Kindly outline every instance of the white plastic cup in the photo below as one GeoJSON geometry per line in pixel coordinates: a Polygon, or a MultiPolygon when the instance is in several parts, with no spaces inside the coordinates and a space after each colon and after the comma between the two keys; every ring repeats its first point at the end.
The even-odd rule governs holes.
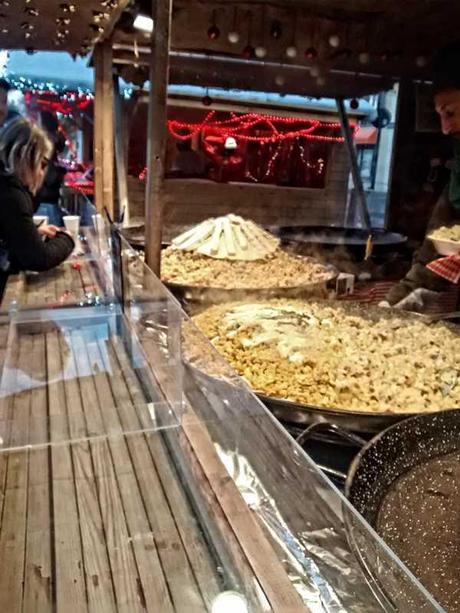
{"type": "Polygon", "coordinates": [[[49,217],[45,215],[34,215],[33,217],[33,221],[36,226],[48,225],[49,223],[49,217]]]}
{"type": "Polygon", "coordinates": [[[80,217],[75,215],[68,215],[63,217],[64,224],[67,231],[73,236],[78,236],[79,231],[80,227],[80,217]]]}
{"type": "Polygon", "coordinates": [[[97,234],[101,234],[104,232],[105,228],[104,220],[101,214],[94,214],[96,215],[92,215],[92,218],[93,226],[97,234]]]}

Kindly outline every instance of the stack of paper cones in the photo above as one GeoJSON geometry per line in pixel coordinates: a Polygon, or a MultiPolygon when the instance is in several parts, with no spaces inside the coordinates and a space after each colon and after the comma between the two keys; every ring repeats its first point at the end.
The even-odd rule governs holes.
{"type": "Polygon", "coordinates": [[[221,217],[208,219],[174,239],[172,243],[173,247],[180,250],[189,251],[217,259],[224,259],[250,261],[263,259],[275,252],[279,245],[279,240],[253,222],[232,214],[221,217]]]}

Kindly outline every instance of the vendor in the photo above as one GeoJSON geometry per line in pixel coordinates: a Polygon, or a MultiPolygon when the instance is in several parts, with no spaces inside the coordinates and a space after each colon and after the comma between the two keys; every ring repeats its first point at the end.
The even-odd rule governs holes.
{"type": "Polygon", "coordinates": [[[33,219],[36,208],[35,196],[42,185],[52,150],[52,145],[45,133],[36,125],[26,119],[19,118],[9,122],[0,130],[0,297],[3,293],[8,274],[22,270],[41,271],[49,270],[64,261],[73,251],[74,242],[70,235],[51,225],[36,226],[33,219]]]}
{"type": "MultiPolygon", "coordinates": [[[[440,117],[442,132],[453,140],[454,166],[451,173],[450,182],[437,202],[428,225],[427,235],[440,226],[448,226],[460,222],[460,41],[442,49],[434,59],[434,100],[436,110],[440,117]]],[[[387,304],[411,310],[423,311],[433,302],[440,293],[453,289],[450,283],[426,268],[426,264],[439,257],[430,240],[426,237],[421,247],[414,257],[412,266],[405,278],[393,287],[386,298],[387,304]]]]}

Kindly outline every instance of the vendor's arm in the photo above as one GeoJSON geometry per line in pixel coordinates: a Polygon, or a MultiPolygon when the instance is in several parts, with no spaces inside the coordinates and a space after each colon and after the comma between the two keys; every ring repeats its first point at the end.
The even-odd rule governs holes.
{"type": "MultiPolygon", "coordinates": [[[[430,240],[426,237],[420,248],[416,253],[414,257],[412,267],[404,278],[392,288],[386,298],[390,305],[393,306],[402,300],[417,288],[423,288],[431,291],[440,292],[448,290],[451,284],[426,268],[426,264],[434,260],[439,258],[439,256],[430,240]]],[[[438,200],[428,225],[426,235],[430,235],[431,231],[441,226],[452,224],[456,219],[455,213],[448,200],[448,190],[446,189],[438,200]]]]}
{"type": "Polygon", "coordinates": [[[33,221],[33,204],[27,193],[19,189],[15,189],[10,191],[2,202],[0,209],[0,223],[2,231],[10,256],[11,266],[26,270],[39,271],[48,270],[58,265],[72,253],[74,246],[74,241],[69,235],[63,232],[58,232],[54,238],[43,241],[33,221]]]}

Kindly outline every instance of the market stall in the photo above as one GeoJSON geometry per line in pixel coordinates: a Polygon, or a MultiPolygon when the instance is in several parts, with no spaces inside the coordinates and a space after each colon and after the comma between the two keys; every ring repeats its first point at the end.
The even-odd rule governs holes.
{"type": "MultiPolygon", "coordinates": [[[[454,39],[458,8],[452,4],[434,9],[412,3],[405,13],[394,9],[394,3],[357,5],[345,8],[335,3],[305,1],[294,1],[285,6],[260,3],[232,3],[230,7],[210,1],[200,3],[196,11],[185,3],[175,2],[173,15],[167,2],[159,15],[153,15],[159,36],[154,45],[160,45],[163,64],[156,66],[155,80],[159,106],[166,106],[168,83],[203,87],[202,108],[206,110],[219,109],[219,102],[209,94],[212,88],[278,92],[308,96],[331,96],[338,99],[339,119],[345,125],[346,118],[341,111],[341,99],[349,98],[354,109],[359,106],[358,97],[391,88],[396,80],[429,79],[431,74],[430,58],[439,41],[438,32],[443,32],[443,42],[454,39]]],[[[324,195],[269,190],[254,186],[253,194],[232,182],[217,186],[184,181],[180,188],[165,177],[167,151],[166,111],[157,109],[155,131],[160,136],[155,145],[159,149],[150,158],[161,162],[161,170],[153,183],[163,188],[155,196],[167,219],[179,201],[190,199],[194,209],[216,200],[228,213],[249,200],[254,211],[261,202],[268,216],[280,208],[273,203],[279,195],[288,210],[292,204],[292,226],[312,208],[312,225],[318,225],[314,203],[324,195]],[[313,204],[304,208],[301,203],[311,196],[313,204]]],[[[149,80],[150,50],[147,44],[148,34],[130,29],[128,16],[115,34],[113,50],[114,63],[125,77],[137,83],[149,80]]],[[[355,187],[350,203],[357,208],[357,215],[345,216],[369,230],[369,221],[355,164],[351,163],[355,187]]],[[[319,208],[328,210],[328,224],[336,225],[346,188],[344,183],[341,193],[332,191],[327,206],[319,208]]],[[[147,250],[148,260],[158,272],[161,240],[156,236],[153,261],[147,250]]],[[[142,18],[150,15],[149,3],[138,3],[142,18]]],[[[388,111],[382,109],[376,125],[389,120],[388,111]]],[[[146,225],[158,229],[162,224],[155,222],[146,225]]],[[[153,195],[149,193],[145,203],[151,202],[153,195]]],[[[137,14],[134,9],[131,24],[137,14]]]]}
{"type": "MultiPolygon", "coordinates": [[[[9,561],[0,574],[1,610],[74,610],[267,611],[363,612],[392,611],[440,611],[458,604],[444,589],[430,583],[431,596],[258,400],[252,391],[301,404],[306,397],[285,394],[289,382],[275,375],[276,388],[263,388],[251,379],[253,355],[232,362],[245,383],[216,351],[155,276],[114,229],[98,227],[81,235],[79,248],[69,261],[53,272],[10,279],[2,305],[0,339],[4,359],[0,384],[1,435],[0,475],[3,480],[0,557],[9,561]]],[[[155,29],[152,41],[149,141],[146,207],[147,261],[159,273],[165,193],[166,105],[172,13],[172,0],[157,0],[154,5],[155,29]]],[[[232,343],[243,327],[243,348],[249,351],[269,340],[279,342],[281,357],[299,367],[308,383],[313,369],[297,329],[324,328],[327,343],[342,343],[331,337],[332,321],[322,312],[310,313],[290,302],[277,319],[265,304],[262,319],[239,304],[217,331],[229,347],[228,356],[219,345],[219,334],[209,336],[231,363],[232,343]]],[[[95,185],[97,205],[116,219],[126,196],[120,130],[113,132],[114,115],[120,117],[112,69],[113,45],[105,39],[95,50],[96,84],[95,185]],[[114,197],[113,159],[117,154],[118,204],[114,197]]],[[[239,252],[263,254],[269,265],[277,257],[296,265],[306,281],[326,281],[324,266],[278,250],[279,239],[259,228],[228,218],[175,238],[179,252],[193,246],[191,258],[235,260],[239,252]]],[[[391,357],[405,358],[387,337],[420,332],[422,324],[411,322],[411,330],[383,321],[373,344],[383,343],[391,357]]],[[[358,409],[352,373],[344,371],[338,394],[325,409],[358,409]]],[[[344,340],[365,342],[369,329],[361,329],[360,319],[353,312],[340,323],[344,340]]],[[[341,99],[354,83],[366,91],[376,78],[368,74],[361,79],[337,78],[334,94],[341,99]]],[[[443,389],[436,389],[448,403],[450,393],[457,395],[451,362],[441,374],[443,389]]],[[[217,16],[204,2],[196,14],[211,20],[206,37],[216,40],[217,16]]],[[[294,290],[276,260],[269,281],[294,290]]],[[[439,344],[456,348],[455,333],[437,328],[439,344]]],[[[330,33],[329,48],[349,39],[348,27],[330,33]]],[[[106,17],[93,10],[91,31],[101,36],[106,17]]],[[[307,335],[321,359],[331,357],[314,335],[307,335]]],[[[448,513],[453,500],[437,487],[431,495],[444,500],[448,513]]],[[[381,526],[365,504],[359,509],[380,532],[381,526]]],[[[58,7],[70,20],[76,6],[62,2],[58,7]]],[[[273,351],[267,358],[274,368],[286,366],[273,351]]],[[[397,526],[401,531],[387,537],[396,546],[407,525],[397,526]]],[[[190,17],[185,4],[178,6],[179,21],[190,17]]],[[[311,73],[320,92],[328,79],[311,73]]],[[[369,403],[371,411],[380,400],[378,388],[369,403]]],[[[350,343],[346,349],[360,351],[363,345],[350,343]]],[[[439,573],[451,559],[441,557],[439,573]]],[[[200,324],[210,315],[205,312],[195,319],[200,324]]],[[[419,61],[417,67],[423,76],[426,63],[419,61]]],[[[103,2],[116,12],[121,5],[103,2]]],[[[343,125],[348,124],[339,99],[343,125]]],[[[269,32],[284,30],[278,22],[269,32]]],[[[386,492],[378,490],[380,507],[386,492]]],[[[297,48],[295,31],[290,46],[297,48]]]]}
{"type": "MultiPolygon", "coordinates": [[[[293,2],[284,7],[266,3],[201,3],[196,11],[184,4],[165,1],[156,3],[152,14],[155,26],[150,57],[139,37],[121,33],[114,47],[115,62],[122,66],[135,56],[125,74],[141,73],[140,81],[148,77],[143,64],[150,65],[150,81],[156,85],[150,92],[149,134],[156,137],[150,142],[146,196],[146,260],[159,275],[161,261],[167,263],[171,248],[162,251],[162,227],[172,199],[167,197],[170,184],[165,173],[167,158],[167,81],[213,87],[234,87],[316,95],[326,93],[336,98],[341,126],[344,132],[354,188],[350,202],[365,232],[360,244],[364,255],[369,256],[374,234],[353,147],[352,132],[344,105],[344,98],[353,98],[391,87],[399,80],[403,101],[410,80],[427,81],[431,78],[430,58],[438,45],[456,39],[459,8],[451,2],[439,7],[411,3],[403,14],[394,3],[360,4],[345,8],[333,2],[293,2]]],[[[300,442],[319,430],[317,422],[332,421],[333,437],[338,433],[337,424],[348,425],[347,441],[358,442],[353,430],[372,434],[409,414],[446,410],[457,407],[456,393],[457,367],[450,360],[458,348],[458,330],[416,318],[406,319],[365,308],[360,311],[335,303],[327,316],[325,306],[251,299],[251,303],[222,305],[196,317],[220,351],[275,412],[309,426],[305,432],[297,430],[300,442]],[[424,371],[416,353],[423,346],[427,367],[424,371]],[[378,381],[366,378],[368,373],[379,372],[378,381]],[[407,353],[413,339],[416,345],[407,353]]],[[[417,575],[427,581],[427,576],[407,554],[417,529],[401,520],[398,529],[407,532],[392,539],[378,521],[371,521],[378,531],[391,541],[417,575]]],[[[237,142],[254,137],[249,130],[239,133],[226,123],[238,118],[212,117],[213,129],[227,130],[223,137],[237,142]]],[[[205,122],[173,121],[177,139],[206,130],[205,122]]],[[[183,195],[190,202],[203,202],[208,185],[183,182],[183,195]]],[[[238,198],[244,198],[244,189],[216,185],[211,198],[224,207],[231,201],[226,197],[232,189],[238,198]]],[[[449,587],[436,594],[444,606],[453,611],[458,604],[449,600],[449,587]]],[[[223,374],[199,364],[205,381],[223,374]]],[[[446,493],[446,515],[455,517],[451,496],[446,493]]],[[[378,510],[386,492],[378,488],[374,508],[378,510]]],[[[205,92],[201,106],[212,108],[215,101],[205,92]]],[[[288,195],[274,188],[273,192],[289,206],[288,195]]],[[[208,273],[208,288],[222,277],[208,273]]],[[[432,419],[436,422],[449,421],[448,412],[432,419]]],[[[426,506],[414,493],[411,504],[426,506]]],[[[360,542],[360,559],[367,565],[366,555],[360,542]]],[[[376,519],[376,515],[359,506],[366,517],[376,519]]],[[[443,496],[444,488],[436,487],[433,496],[443,496]]],[[[396,236],[392,245],[404,242],[404,237],[396,236]]],[[[240,204],[232,201],[227,213],[240,204]]],[[[276,140],[282,131],[276,126],[276,140]]],[[[198,261],[194,273],[201,273],[198,261]]]]}

